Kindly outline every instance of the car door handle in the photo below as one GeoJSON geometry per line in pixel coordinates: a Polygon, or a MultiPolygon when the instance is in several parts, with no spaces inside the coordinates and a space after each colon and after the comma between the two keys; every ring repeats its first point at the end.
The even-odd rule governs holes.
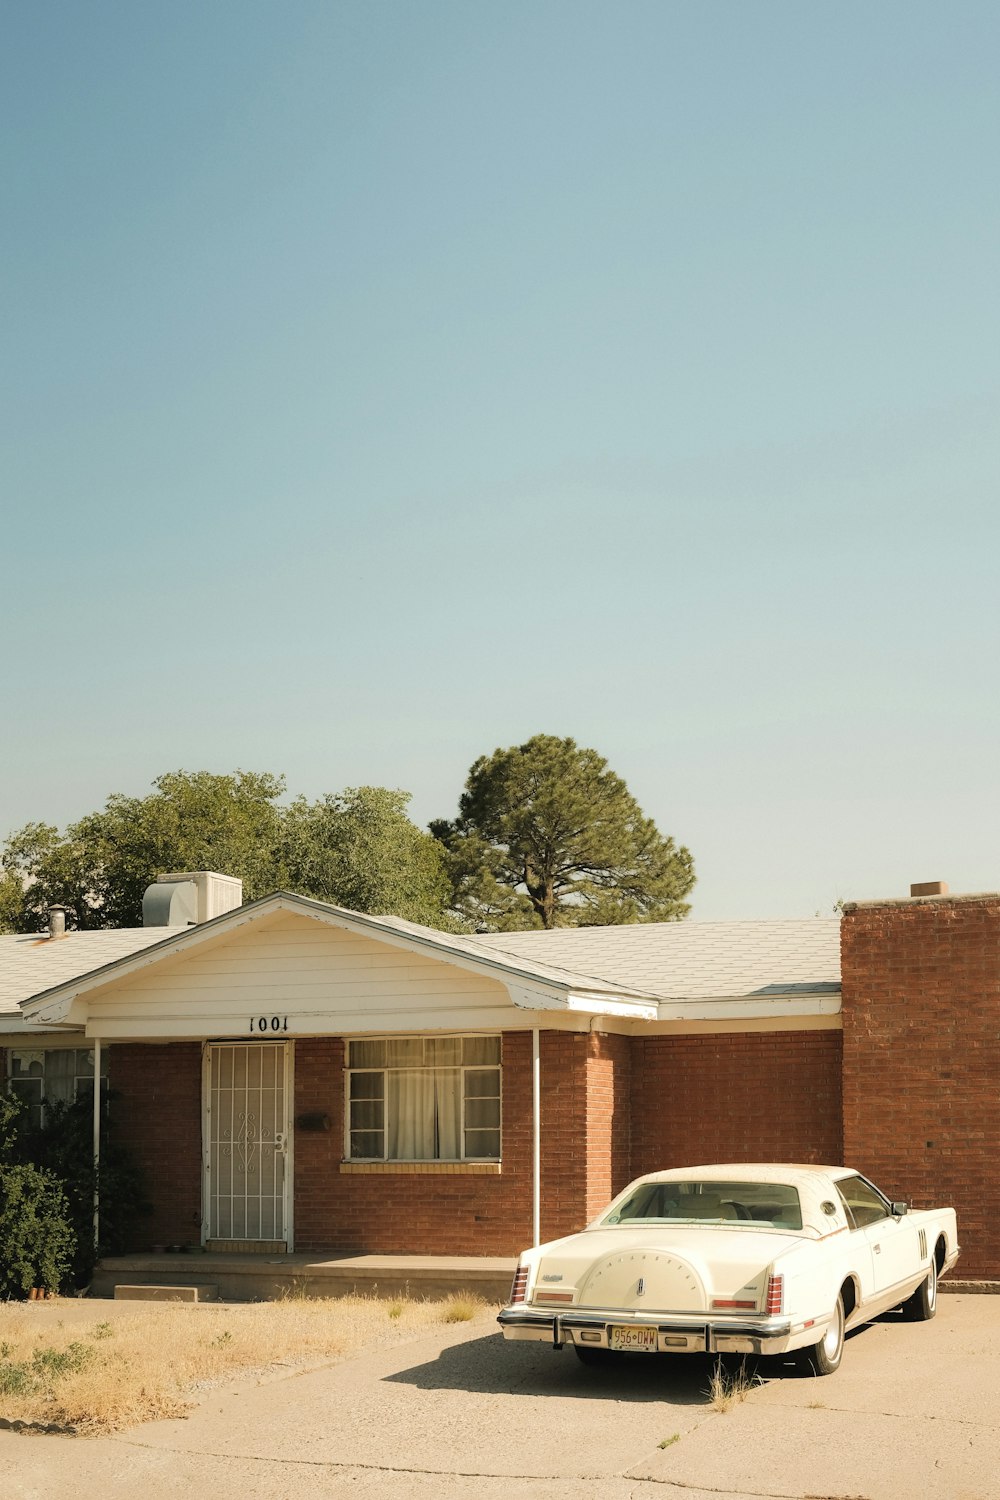
{"type": "Polygon", "coordinates": [[[880,1254],[881,1248],[879,1244],[874,1244],[872,1248],[874,1254],[880,1254]]]}

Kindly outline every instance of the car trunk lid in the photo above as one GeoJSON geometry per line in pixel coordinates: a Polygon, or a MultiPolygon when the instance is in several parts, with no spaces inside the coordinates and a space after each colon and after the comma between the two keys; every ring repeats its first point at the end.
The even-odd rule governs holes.
{"type": "Polygon", "coordinates": [[[794,1235],[740,1228],[673,1225],[662,1227],[595,1230],[554,1243],[541,1257],[531,1299],[544,1305],[591,1306],[634,1312],[675,1311],[687,1312],[750,1311],[750,1306],[713,1308],[713,1304],[731,1302],[761,1308],[767,1291],[767,1271],[777,1256],[800,1241],[794,1235]]]}

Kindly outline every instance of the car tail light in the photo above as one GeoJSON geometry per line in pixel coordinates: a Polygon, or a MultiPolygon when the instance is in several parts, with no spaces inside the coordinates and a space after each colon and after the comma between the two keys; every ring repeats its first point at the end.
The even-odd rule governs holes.
{"type": "Polygon", "coordinates": [[[756,1311],[757,1305],[756,1300],[730,1299],[713,1299],[712,1304],[713,1309],[722,1310],[752,1310],[756,1311]]]}
{"type": "Polygon", "coordinates": [[[783,1313],[783,1276],[771,1274],[768,1279],[764,1311],[768,1315],[777,1315],[783,1313]]]}
{"type": "Polygon", "coordinates": [[[529,1270],[526,1265],[518,1264],[513,1280],[510,1296],[510,1303],[512,1304],[525,1301],[529,1270]]]}

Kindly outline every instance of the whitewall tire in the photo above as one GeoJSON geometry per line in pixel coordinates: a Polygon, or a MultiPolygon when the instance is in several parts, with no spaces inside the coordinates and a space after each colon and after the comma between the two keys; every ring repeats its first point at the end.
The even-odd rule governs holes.
{"type": "Polygon", "coordinates": [[[816,1375],[824,1376],[832,1374],[840,1367],[843,1353],[845,1333],[845,1314],[843,1296],[838,1295],[832,1317],[824,1337],[808,1350],[803,1351],[809,1364],[816,1375]]]}
{"type": "Polygon", "coordinates": [[[927,1321],[935,1316],[937,1308],[937,1297],[938,1293],[936,1260],[932,1258],[927,1276],[920,1285],[902,1305],[905,1317],[911,1321],[927,1321]]]}

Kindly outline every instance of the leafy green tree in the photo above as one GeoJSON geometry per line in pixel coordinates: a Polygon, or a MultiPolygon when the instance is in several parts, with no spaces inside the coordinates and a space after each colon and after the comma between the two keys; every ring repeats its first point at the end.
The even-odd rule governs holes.
{"type": "Polygon", "coordinates": [[[0,869],[0,933],[16,931],[17,922],[24,908],[24,891],[22,881],[15,869],[0,869]]]}
{"type": "Polygon", "coordinates": [[[407,816],[408,792],[365,786],[326,795],[312,804],[299,797],[288,808],[284,818],[281,860],[290,889],[369,914],[391,914],[428,925],[445,925],[450,891],[443,848],[433,837],[417,828],[407,816]]]}
{"type": "Polygon", "coordinates": [[[645,816],[623,782],[595,750],[579,747],[573,739],[538,734],[522,745],[498,750],[472,764],[455,821],[435,821],[430,829],[447,850],[455,910],[479,930],[512,930],[526,928],[678,920],[690,910],[684,899],[695,882],[690,852],[659,833],[654,822],[645,816]]]}
{"type": "Polygon", "coordinates": [[[111,794],[103,810],[83,816],[63,833],[50,824],[32,823],[12,834],[4,847],[0,883],[0,929],[28,932],[44,929],[48,906],[64,905],[79,928],[131,927],[141,923],[142,895],[159,873],[210,868],[241,878],[246,901],[283,888],[365,912],[397,914],[430,925],[455,926],[448,912],[450,889],[441,845],[407,817],[408,793],[376,787],[354,788],[310,803],[300,797],[287,806],[279,801],[285,786],[283,777],[239,771],[232,775],[177,771],[156,778],[152,794],[141,798],[111,794]]]}
{"type": "Polygon", "coordinates": [[[3,865],[22,887],[21,903],[7,918],[16,931],[40,930],[49,905],[66,905],[80,928],[126,927],[140,924],[143,892],[157,874],[178,870],[214,869],[243,879],[245,899],[254,899],[279,885],[276,855],[280,841],[281,813],[276,803],[284,789],[284,779],[276,776],[239,771],[232,775],[177,771],[156,777],[153,794],[140,798],[112,793],[102,811],[90,813],[60,833],[54,826],[33,822],[12,835],[4,848],[3,865]]]}

